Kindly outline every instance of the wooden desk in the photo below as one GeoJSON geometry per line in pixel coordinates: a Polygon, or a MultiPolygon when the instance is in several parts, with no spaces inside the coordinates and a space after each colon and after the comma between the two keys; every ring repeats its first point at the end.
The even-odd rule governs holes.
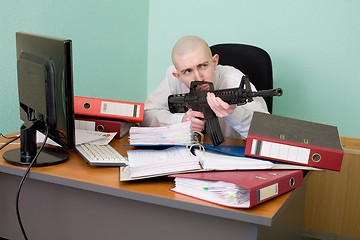
{"type": "MultiPolygon", "coordinates": [[[[300,188],[250,209],[235,209],[219,206],[169,191],[174,185],[173,179],[163,177],[131,182],[119,182],[119,171],[117,167],[94,167],[87,164],[73,149],[68,160],[60,165],[37,168],[33,168],[24,184],[20,197],[20,211],[24,227],[30,239],[142,239],[217,239],[302,239],[302,231],[306,182],[300,188]]],[[[15,197],[21,177],[25,173],[25,168],[10,165],[1,157],[5,151],[19,146],[13,144],[0,151],[0,237],[12,239],[22,239],[20,228],[16,219],[15,204],[15,197]]],[[[125,156],[127,151],[134,148],[122,145],[127,143],[127,137],[120,140],[113,140],[110,144],[125,156]]],[[[244,144],[244,142],[227,138],[224,144],[244,144]]],[[[5,142],[5,138],[0,138],[0,142],[5,142]]]]}

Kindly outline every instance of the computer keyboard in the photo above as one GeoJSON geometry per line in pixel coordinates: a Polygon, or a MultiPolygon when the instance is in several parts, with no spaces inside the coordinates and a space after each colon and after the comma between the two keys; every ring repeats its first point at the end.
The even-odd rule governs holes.
{"type": "Polygon", "coordinates": [[[85,143],[84,144],[76,145],[76,149],[82,156],[90,165],[99,166],[126,166],[127,164],[127,160],[111,146],[109,145],[97,145],[85,143]]]}

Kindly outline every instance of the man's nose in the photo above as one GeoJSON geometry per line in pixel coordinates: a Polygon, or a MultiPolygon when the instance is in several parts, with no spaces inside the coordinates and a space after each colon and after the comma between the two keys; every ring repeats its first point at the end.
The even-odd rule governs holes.
{"type": "Polygon", "coordinates": [[[197,81],[202,81],[202,77],[200,72],[197,70],[195,70],[194,73],[194,80],[197,81]]]}

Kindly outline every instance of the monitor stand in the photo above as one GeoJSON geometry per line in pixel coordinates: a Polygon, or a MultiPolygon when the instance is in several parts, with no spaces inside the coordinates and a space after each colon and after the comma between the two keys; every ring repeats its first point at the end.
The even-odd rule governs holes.
{"type": "MultiPolygon", "coordinates": [[[[36,124],[32,124],[28,127],[24,123],[21,128],[20,135],[20,148],[13,149],[8,151],[3,154],[3,158],[8,162],[15,165],[22,166],[29,166],[37,153],[38,149],[36,141],[36,124]]],[[[44,147],[32,166],[36,167],[53,165],[62,163],[68,159],[69,153],[65,150],[54,147],[44,147]]]]}

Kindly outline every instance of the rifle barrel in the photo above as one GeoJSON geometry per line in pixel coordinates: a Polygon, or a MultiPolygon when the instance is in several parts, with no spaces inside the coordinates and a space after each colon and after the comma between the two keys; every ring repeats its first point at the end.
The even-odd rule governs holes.
{"type": "Polygon", "coordinates": [[[262,90],[255,92],[250,92],[248,93],[248,97],[267,97],[280,96],[284,93],[283,92],[281,88],[275,88],[277,89],[262,90]]]}

